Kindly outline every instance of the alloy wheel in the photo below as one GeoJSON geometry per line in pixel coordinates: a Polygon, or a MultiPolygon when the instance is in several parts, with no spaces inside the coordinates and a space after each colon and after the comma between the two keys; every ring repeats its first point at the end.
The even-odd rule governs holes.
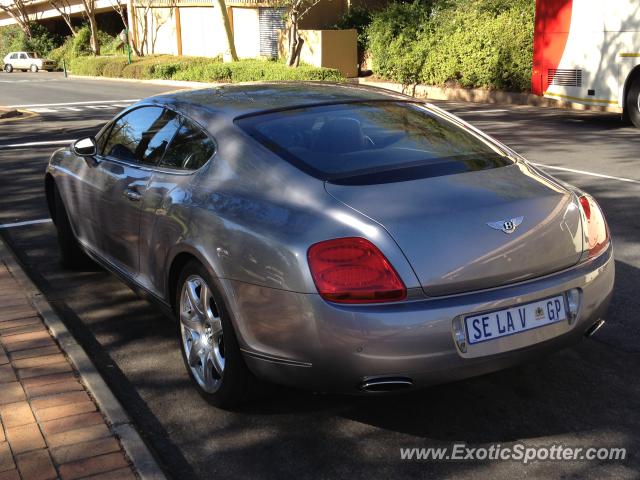
{"type": "Polygon", "coordinates": [[[179,311],[182,346],[190,369],[194,378],[200,387],[207,393],[214,393],[219,389],[224,375],[225,363],[222,323],[219,310],[217,307],[210,288],[204,279],[198,275],[190,275],[183,284],[180,299],[180,307],[179,311]]]}

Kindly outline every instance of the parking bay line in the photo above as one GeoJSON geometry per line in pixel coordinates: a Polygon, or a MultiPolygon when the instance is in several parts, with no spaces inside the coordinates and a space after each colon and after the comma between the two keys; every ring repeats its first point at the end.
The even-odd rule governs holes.
{"type": "Polygon", "coordinates": [[[10,223],[4,224],[0,224],[0,229],[5,229],[31,225],[38,224],[48,223],[52,221],[49,217],[45,219],[40,219],[25,221],[10,223]]]}
{"type": "Polygon", "coordinates": [[[562,171],[596,177],[608,179],[615,180],[628,183],[640,184],[640,180],[631,179],[627,178],[608,175],[591,172],[580,170],[564,167],[552,166],[533,162],[529,162],[538,167],[545,169],[549,169],[562,171]]]}
{"type": "Polygon", "coordinates": [[[67,140],[47,141],[31,142],[16,144],[8,144],[4,145],[0,144],[0,149],[16,148],[36,146],[46,146],[67,145],[73,142],[75,139],[65,139],[67,140]]]}
{"type": "Polygon", "coordinates": [[[0,106],[3,108],[21,108],[44,107],[66,106],[81,105],[111,104],[131,103],[139,101],[141,99],[120,99],[118,100],[104,100],[88,101],[72,102],[56,103],[34,104],[16,105],[0,106]]]}
{"type": "Polygon", "coordinates": [[[453,113],[458,114],[475,114],[496,113],[504,113],[509,112],[509,110],[503,109],[489,109],[485,110],[481,109],[475,109],[471,110],[461,110],[453,112],[453,113]]]}

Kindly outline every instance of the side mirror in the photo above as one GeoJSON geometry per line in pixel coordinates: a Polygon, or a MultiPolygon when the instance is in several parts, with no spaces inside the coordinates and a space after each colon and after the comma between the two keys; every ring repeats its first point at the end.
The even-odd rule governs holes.
{"type": "Polygon", "coordinates": [[[88,137],[77,140],[74,144],[72,148],[74,153],[79,156],[85,157],[89,156],[93,156],[97,154],[97,145],[95,139],[92,137],[88,137]]]}

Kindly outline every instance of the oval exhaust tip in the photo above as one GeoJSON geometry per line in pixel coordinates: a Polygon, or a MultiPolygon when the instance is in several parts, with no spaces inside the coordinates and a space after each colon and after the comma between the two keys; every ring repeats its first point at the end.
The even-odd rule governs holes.
{"type": "Polygon", "coordinates": [[[407,389],[413,387],[413,381],[407,377],[381,377],[377,378],[369,378],[360,385],[360,389],[367,392],[374,393],[392,392],[407,389]]]}
{"type": "Polygon", "coordinates": [[[585,337],[590,337],[594,335],[605,323],[605,321],[601,319],[600,319],[592,325],[585,333],[585,337]]]}

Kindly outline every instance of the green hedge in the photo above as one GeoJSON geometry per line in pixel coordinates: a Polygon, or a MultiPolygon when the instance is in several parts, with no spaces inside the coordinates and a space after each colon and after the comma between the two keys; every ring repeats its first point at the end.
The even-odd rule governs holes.
{"type": "Polygon", "coordinates": [[[291,68],[279,62],[262,60],[243,60],[231,63],[223,63],[218,59],[190,57],[160,56],[137,58],[129,65],[126,57],[118,56],[111,57],[77,57],[71,61],[70,69],[73,74],[82,75],[116,77],[140,79],[160,79],[183,80],[207,82],[229,82],[291,80],[312,80],[341,81],[345,79],[337,70],[307,66],[301,66],[297,68],[291,68]]]}
{"type": "MultiPolygon", "coordinates": [[[[86,25],[78,29],[76,36],[68,36],[62,45],[49,53],[49,58],[57,62],[59,68],[63,68],[63,59],[68,66],[73,59],[79,57],[92,55],[90,44],[90,28],[86,25]]],[[[118,39],[102,31],[98,31],[98,38],[103,56],[116,53],[116,45],[121,43],[118,39]]]]}
{"type": "Polygon", "coordinates": [[[459,0],[455,1],[435,0],[430,3],[392,4],[384,10],[375,14],[367,31],[370,50],[373,58],[373,71],[379,76],[406,84],[419,83],[438,85],[453,84],[465,87],[480,87],[523,91],[529,89],[532,64],[532,50],[535,2],[531,0],[459,0]]]}

